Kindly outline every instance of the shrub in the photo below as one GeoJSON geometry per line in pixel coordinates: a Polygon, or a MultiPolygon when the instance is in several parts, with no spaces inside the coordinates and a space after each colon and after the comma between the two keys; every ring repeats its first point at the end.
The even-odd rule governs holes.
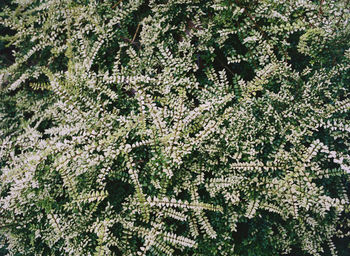
{"type": "Polygon", "coordinates": [[[2,38],[14,49],[15,62],[1,71],[1,134],[0,228],[10,255],[152,255],[338,255],[333,239],[347,235],[349,227],[349,130],[350,35],[348,2],[342,1],[245,1],[239,0],[193,1],[122,0],[118,1],[19,0],[4,9],[0,16],[1,23],[13,31],[2,38]]]}

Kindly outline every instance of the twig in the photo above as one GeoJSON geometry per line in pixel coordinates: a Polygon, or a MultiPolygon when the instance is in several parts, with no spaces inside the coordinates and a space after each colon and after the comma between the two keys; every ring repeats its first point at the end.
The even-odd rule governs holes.
{"type": "Polygon", "coordinates": [[[322,5],[323,5],[324,0],[320,0],[319,10],[318,12],[318,16],[319,18],[322,14],[323,15],[322,5]]]}
{"type": "Polygon", "coordinates": [[[116,8],[123,0],[119,0],[116,4],[112,6],[112,9],[116,8]]]}
{"type": "Polygon", "coordinates": [[[5,225],[1,225],[0,228],[1,229],[13,227],[17,226],[14,224],[3,224],[5,225]]]}
{"type": "Polygon", "coordinates": [[[133,38],[131,42],[133,44],[135,40],[140,27],[140,25],[139,23],[134,34],[133,38]]]}
{"type": "Polygon", "coordinates": [[[224,63],[219,59],[218,58],[219,63],[225,68],[234,76],[235,76],[235,73],[224,63]]]}

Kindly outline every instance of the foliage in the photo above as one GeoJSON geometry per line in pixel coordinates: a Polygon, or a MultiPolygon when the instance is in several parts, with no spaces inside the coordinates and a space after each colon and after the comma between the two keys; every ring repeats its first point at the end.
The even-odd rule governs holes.
{"type": "Polygon", "coordinates": [[[350,164],[349,117],[350,47],[349,10],[348,1],[288,1],[198,0],[194,1],[126,0],[117,1],[17,0],[3,10],[0,16],[1,24],[11,30],[1,39],[13,48],[14,63],[1,70],[0,136],[1,140],[0,157],[0,230],[10,255],[152,255],[338,255],[333,239],[349,235],[349,182],[350,164]]]}

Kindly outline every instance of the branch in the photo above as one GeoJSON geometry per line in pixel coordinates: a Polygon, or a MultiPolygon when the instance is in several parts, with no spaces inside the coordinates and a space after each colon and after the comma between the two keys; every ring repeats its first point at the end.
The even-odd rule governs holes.
{"type": "Polygon", "coordinates": [[[119,0],[116,4],[112,6],[112,9],[116,8],[123,0],[119,0]]]}
{"type": "Polygon", "coordinates": [[[324,0],[320,0],[319,10],[318,12],[318,16],[319,18],[322,14],[323,15],[322,5],[323,5],[324,0]]]}
{"type": "Polygon", "coordinates": [[[140,24],[138,24],[137,28],[134,34],[133,38],[131,42],[133,44],[135,40],[140,27],[140,24]]]}
{"type": "MultiPolygon", "coordinates": [[[[247,9],[248,8],[241,7],[240,2],[239,0],[235,0],[237,6],[238,6],[243,9],[243,13],[247,15],[248,17],[252,22],[255,28],[261,33],[263,38],[267,41],[268,41],[268,37],[266,33],[261,27],[255,20],[255,19],[247,9]]],[[[283,53],[283,54],[287,62],[288,56],[288,55],[286,51],[282,48],[281,50],[283,53]]],[[[275,46],[272,47],[276,50],[275,46]]],[[[322,1],[324,0],[320,0],[322,1]]]]}
{"type": "Polygon", "coordinates": [[[0,225],[0,229],[4,229],[8,228],[15,227],[18,225],[13,223],[12,223],[10,224],[6,224],[0,225]]]}

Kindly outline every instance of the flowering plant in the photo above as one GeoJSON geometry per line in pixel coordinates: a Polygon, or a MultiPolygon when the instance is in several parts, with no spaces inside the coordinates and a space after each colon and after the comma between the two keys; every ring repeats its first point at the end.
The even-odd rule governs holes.
{"type": "Polygon", "coordinates": [[[0,233],[10,255],[154,255],[338,255],[335,239],[345,237],[349,229],[349,187],[350,149],[349,132],[350,30],[348,25],[350,14],[347,1],[253,1],[233,0],[197,1],[125,0],[116,1],[16,0],[0,13],[0,24],[12,29],[4,38],[13,49],[14,62],[1,69],[0,143],[0,233]]]}

